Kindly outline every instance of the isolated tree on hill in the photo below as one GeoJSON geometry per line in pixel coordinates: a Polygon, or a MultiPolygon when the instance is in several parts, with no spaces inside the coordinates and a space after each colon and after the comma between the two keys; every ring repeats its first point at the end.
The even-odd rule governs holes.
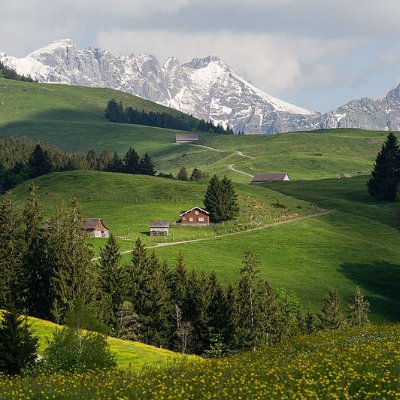
{"type": "Polygon", "coordinates": [[[369,324],[368,314],[369,310],[369,303],[367,299],[365,299],[363,294],[360,288],[356,287],[354,291],[354,299],[352,304],[350,304],[351,313],[350,320],[350,324],[353,326],[361,327],[369,324]]]}
{"type": "Polygon", "coordinates": [[[192,172],[190,177],[190,181],[197,181],[203,179],[207,177],[207,174],[196,167],[195,167],[192,172]]]}
{"type": "Polygon", "coordinates": [[[181,181],[188,181],[188,174],[186,169],[183,165],[183,167],[181,167],[177,175],[177,179],[181,181]]]}
{"type": "Polygon", "coordinates": [[[236,193],[232,184],[231,180],[225,177],[220,181],[216,175],[214,175],[209,182],[205,196],[204,203],[205,207],[210,214],[211,220],[214,222],[220,222],[233,219],[237,214],[239,210],[236,193]]]}
{"type": "Polygon", "coordinates": [[[333,330],[343,328],[346,324],[346,319],[343,311],[341,305],[341,301],[338,292],[334,289],[330,289],[327,295],[323,300],[323,304],[319,318],[320,318],[320,324],[322,329],[328,329],[333,330]]]}
{"type": "Polygon", "coordinates": [[[34,337],[28,324],[25,317],[20,316],[13,308],[10,312],[4,310],[0,324],[0,372],[10,375],[19,374],[22,369],[34,363],[38,346],[38,339],[34,337]]]}
{"type": "Polygon", "coordinates": [[[367,184],[370,195],[379,200],[384,200],[391,201],[395,200],[397,190],[400,180],[400,149],[396,137],[393,133],[389,133],[386,140],[376,158],[374,168],[372,172],[372,176],[367,184]]]}

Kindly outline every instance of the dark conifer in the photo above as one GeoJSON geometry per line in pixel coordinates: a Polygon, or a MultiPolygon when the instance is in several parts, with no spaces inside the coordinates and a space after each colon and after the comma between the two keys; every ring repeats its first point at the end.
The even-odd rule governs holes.
{"type": "Polygon", "coordinates": [[[140,159],[139,170],[141,174],[145,175],[154,176],[156,173],[155,167],[153,162],[147,152],[146,154],[140,159]]]}
{"type": "Polygon", "coordinates": [[[31,177],[35,177],[40,176],[46,174],[50,172],[54,169],[53,163],[47,150],[43,150],[43,148],[38,144],[33,151],[28,161],[29,168],[31,177]]]}
{"type": "Polygon", "coordinates": [[[395,200],[397,190],[400,180],[400,149],[396,137],[393,133],[389,133],[386,140],[376,158],[374,168],[372,172],[372,176],[367,184],[370,195],[379,200],[386,200],[391,201],[395,200]]]}
{"type": "Polygon", "coordinates": [[[328,329],[333,330],[343,328],[346,324],[346,320],[343,310],[342,312],[341,301],[338,293],[335,289],[331,289],[323,300],[323,303],[320,315],[319,316],[321,329],[328,329]]]}
{"type": "Polygon", "coordinates": [[[25,368],[34,363],[38,346],[38,339],[34,337],[28,324],[25,317],[20,316],[13,308],[10,312],[6,311],[3,312],[0,322],[0,372],[10,375],[15,375],[20,373],[23,368],[25,368]]]}
{"type": "Polygon", "coordinates": [[[188,181],[188,174],[186,169],[183,165],[183,167],[181,167],[177,175],[177,179],[181,181],[188,181]]]}
{"type": "Polygon", "coordinates": [[[205,196],[204,203],[206,209],[210,214],[211,220],[214,222],[219,222],[223,221],[223,214],[222,187],[218,178],[215,174],[210,180],[207,188],[205,196]]]}
{"type": "Polygon", "coordinates": [[[132,174],[136,174],[140,173],[140,167],[139,165],[140,159],[138,154],[133,148],[129,148],[129,149],[124,157],[125,172],[128,173],[132,174]]]}

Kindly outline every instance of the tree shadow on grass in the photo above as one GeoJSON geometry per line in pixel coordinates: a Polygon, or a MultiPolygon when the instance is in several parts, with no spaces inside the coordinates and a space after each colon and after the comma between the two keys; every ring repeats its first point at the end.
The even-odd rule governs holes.
{"type": "Polygon", "coordinates": [[[352,263],[341,265],[341,272],[348,278],[352,280],[355,284],[368,291],[372,294],[369,298],[371,310],[374,314],[381,315],[385,320],[396,321],[400,321],[400,264],[393,264],[377,261],[370,264],[358,264],[352,263]]]}

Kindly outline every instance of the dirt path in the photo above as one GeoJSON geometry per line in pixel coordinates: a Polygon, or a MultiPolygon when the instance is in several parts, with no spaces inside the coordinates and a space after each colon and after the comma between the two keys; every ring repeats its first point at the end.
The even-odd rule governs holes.
{"type": "Polygon", "coordinates": [[[237,151],[237,154],[242,157],[250,158],[251,159],[255,159],[255,157],[251,156],[245,154],[240,151],[237,151]]]}
{"type": "Polygon", "coordinates": [[[234,164],[229,164],[228,167],[228,169],[232,170],[232,171],[240,173],[250,177],[253,178],[253,175],[249,174],[245,172],[234,168],[234,164]]]}
{"type": "Polygon", "coordinates": [[[191,144],[194,146],[204,148],[215,151],[219,152],[223,152],[223,150],[217,149],[207,146],[195,144],[191,144]]]}
{"type": "MultiPolygon", "coordinates": [[[[202,238],[175,242],[163,243],[159,243],[145,248],[152,249],[160,247],[173,246],[182,244],[193,243],[212,240],[233,236],[244,234],[256,231],[274,227],[302,220],[307,219],[313,218],[330,214],[332,212],[329,210],[325,210],[318,213],[297,217],[292,219],[263,225],[253,228],[241,231],[228,233],[215,236],[215,237],[202,238]]],[[[128,251],[123,251],[119,254],[126,254],[131,253],[132,250],[126,250],[128,251]]],[[[91,260],[95,261],[99,259],[99,257],[96,257],[91,260]]]]}

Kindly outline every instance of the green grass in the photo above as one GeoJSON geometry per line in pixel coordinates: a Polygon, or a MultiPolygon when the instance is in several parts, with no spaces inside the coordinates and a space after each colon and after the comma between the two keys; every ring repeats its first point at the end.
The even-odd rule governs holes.
{"type": "MultiPolygon", "coordinates": [[[[117,366],[121,368],[138,370],[144,367],[154,367],[152,368],[164,367],[180,360],[188,359],[195,360],[200,358],[193,356],[186,356],[167,350],[148,345],[135,341],[130,341],[109,337],[110,350],[115,354],[116,358],[117,366]]],[[[42,354],[56,330],[61,328],[61,326],[51,322],[31,317],[28,318],[34,333],[39,339],[39,346],[38,353],[42,354]]]]}
{"type": "Polygon", "coordinates": [[[216,151],[187,144],[178,145],[174,144],[176,131],[143,126],[111,123],[104,118],[104,108],[110,97],[141,109],[179,114],[178,112],[131,95],[115,90],[61,85],[37,84],[0,79],[0,136],[23,135],[59,146],[65,150],[77,150],[86,151],[90,149],[116,151],[123,155],[132,146],[140,153],[149,152],[156,162],[158,170],[176,174],[180,166],[185,166],[190,170],[196,166],[212,174],[227,175],[237,182],[248,183],[251,179],[242,174],[229,170],[228,165],[233,164],[238,169],[251,174],[266,172],[288,172],[292,180],[333,178],[344,172],[354,175],[365,175],[370,173],[376,155],[388,133],[350,129],[344,129],[280,134],[276,135],[216,135],[201,133],[199,144],[211,147],[222,151],[216,151]],[[238,155],[238,151],[255,158],[248,158],[238,155]]]}
{"type": "Polygon", "coordinates": [[[0,380],[0,397],[4,399],[23,399],[27,398],[42,399],[50,398],[87,400],[95,398],[99,400],[112,398],[131,399],[284,399],[398,399],[400,365],[398,361],[400,356],[400,325],[391,325],[336,331],[329,331],[290,340],[279,345],[221,359],[208,360],[201,363],[180,364],[161,371],[145,370],[137,374],[119,370],[94,372],[83,374],[58,375],[8,378],[0,380]]]}

